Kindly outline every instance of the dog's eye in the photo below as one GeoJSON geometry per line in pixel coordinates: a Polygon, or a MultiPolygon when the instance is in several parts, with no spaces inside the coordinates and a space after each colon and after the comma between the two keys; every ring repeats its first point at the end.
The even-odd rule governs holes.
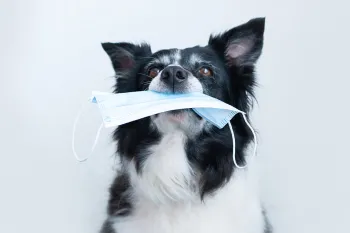
{"type": "Polygon", "coordinates": [[[155,78],[159,73],[161,71],[157,68],[153,68],[149,70],[148,74],[151,78],[155,78]]]}
{"type": "Polygon", "coordinates": [[[212,71],[208,68],[206,67],[204,67],[200,69],[199,72],[201,75],[206,76],[208,77],[213,75],[212,71]]]}

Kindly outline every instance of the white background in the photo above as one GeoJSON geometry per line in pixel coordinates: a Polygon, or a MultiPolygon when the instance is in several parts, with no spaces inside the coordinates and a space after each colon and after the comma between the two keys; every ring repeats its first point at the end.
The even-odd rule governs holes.
{"type": "MultiPolygon", "coordinates": [[[[259,85],[258,100],[254,113],[254,125],[260,132],[259,158],[263,165],[260,176],[262,195],[276,232],[287,233],[336,233],[349,232],[349,161],[349,83],[349,5],[344,1],[300,0],[250,1],[216,0],[174,1],[62,0],[58,1],[38,0],[1,0],[0,7],[0,175],[0,232],[5,233],[33,232],[38,233],[97,233],[104,218],[107,198],[107,189],[113,177],[115,160],[113,154],[114,146],[110,138],[111,130],[104,130],[95,152],[88,162],[80,164],[74,159],[71,149],[71,132],[74,119],[82,103],[87,100],[92,90],[110,91],[113,84],[113,71],[108,58],[100,46],[101,41],[149,41],[155,51],[162,48],[205,45],[211,32],[221,32],[255,17],[266,16],[265,48],[257,69],[259,85]]],[[[82,156],[88,153],[100,121],[97,111],[88,104],[82,120],[78,125],[77,150],[82,156]]]]}

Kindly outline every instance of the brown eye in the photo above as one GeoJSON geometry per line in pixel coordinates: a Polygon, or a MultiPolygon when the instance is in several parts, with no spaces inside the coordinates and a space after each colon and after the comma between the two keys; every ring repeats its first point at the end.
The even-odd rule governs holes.
{"type": "Polygon", "coordinates": [[[159,73],[161,71],[157,68],[153,68],[149,70],[148,74],[151,78],[155,78],[159,73]]]}
{"type": "Polygon", "coordinates": [[[208,68],[204,67],[200,69],[199,72],[201,75],[205,76],[209,77],[207,76],[212,76],[212,71],[208,68]]]}

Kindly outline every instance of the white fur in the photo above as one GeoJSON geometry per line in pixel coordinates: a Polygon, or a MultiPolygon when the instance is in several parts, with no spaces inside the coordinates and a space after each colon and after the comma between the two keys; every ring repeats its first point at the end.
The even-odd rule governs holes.
{"type": "Polygon", "coordinates": [[[153,122],[152,126],[155,126],[159,132],[163,134],[168,135],[166,134],[174,135],[173,132],[180,131],[185,134],[188,138],[193,138],[193,137],[198,135],[203,129],[205,125],[206,121],[205,119],[201,119],[201,120],[196,117],[194,117],[195,113],[191,111],[187,111],[189,112],[185,112],[181,113],[182,121],[172,120],[174,116],[171,112],[167,112],[161,113],[156,117],[155,116],[151,116],[152,122],[153,122]]]}
{"type": "Polygon", "coordinates": [[[188,163],[184,149],[185,138],[184,133],[178,130],[175,130],[163,136],[159,144],[150,147],[148,156],[143,164],[142,173],[141,175],[136,173],[135,167],[133,162],[131,162],[129,167],[131,182],[136,200],[144,202],[150,202],[161,205],[169,202],[175,202],[189,200],[193,194],[191,191],[191,182],[194,182],[193,173],[188,163]]]}
{"type": "Polygon", "coordinates": [[[172,64],[179,65],[180,63],[181,58],[181,54],[180,50],[175,50],[172,54],[160,56],[159,58],[155,59],[155,61],[164,65],[168,65],[172,63],[172,64]]]}
{"type": "Polygon", "coordinates": [[[191,54],[189,61],[192,65],[195,65],[203,60],[201,58],[198,54],[191,54]]]}
{"type": "Polygon", "coordinates": [[[171,63],[170,57],[167,55],[163,56],[162,56],[155,60],[159,61],[158,62],[163,64],[166,65],[171,63]]]}
{"type": "Polygon", "coordinates": [[[230,182],[211,196],[206,197],[204,203],[200,200],[197,187],[198,181],[190,167],[184,149],[184,145],[186,138],[185,134],[179,130],[169,131],[163,137],[159,144],[151,147],[141,174],[137,174],[133,162],[129,163],[129,172],[133,189],[132,194],[132,200],[134,207],[131,215],[113,220],[113,228],[118,233],[240,233],[263,233],[264,222],[257,193],[250,181],[248,170],[236,170],[230,182]]]}
{"type": "Polygon", "coordinates": [[[160,205],[153,202],[142,199],[136,205],[134,211],[130,216],[116,220],[113,225],[114,229],[119,233],[188,233],[192,232],[201,233],[211,233],[215,232],[226,233],[263,233],[264,225],[264,221],[261,213],[260,204],[257,198],[250,191],[243,174],[240,174],[223,188],[219,190],[215,196],[207,199],[204,203],[199,201],[195,202],[167,204],[160,205]]]}
{"type": "Polygon", "coordinates": [[[180,63],[181,58],[181,54],[180,50],[175,50],[175,51],[173,55],[174,62],[173,63],[177,65],[181,64],[180,63]]]}

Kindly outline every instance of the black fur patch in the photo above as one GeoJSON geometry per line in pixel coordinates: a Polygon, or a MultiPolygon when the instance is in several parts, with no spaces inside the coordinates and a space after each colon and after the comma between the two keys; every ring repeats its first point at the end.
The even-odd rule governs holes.
{"type": "Polygon", "coordinates": [[[108,214],[111,216],[123,216],[127,215],[131,212],[132,208],[131,201],[130,203],[128,192],[129,187],[130,189],[130,184],[128,176],[125,174],[121,173],[121,174],[117,176],[112,185],[110,189],[110,197],[108,205],[108,214]]]}
{"type": "Polygon", "coordinates": [[[100,233],[118,233],[114,231],[112,224],[109,220],[106,220],[102,226],[101,231],[100,229],[100,233]]]}

